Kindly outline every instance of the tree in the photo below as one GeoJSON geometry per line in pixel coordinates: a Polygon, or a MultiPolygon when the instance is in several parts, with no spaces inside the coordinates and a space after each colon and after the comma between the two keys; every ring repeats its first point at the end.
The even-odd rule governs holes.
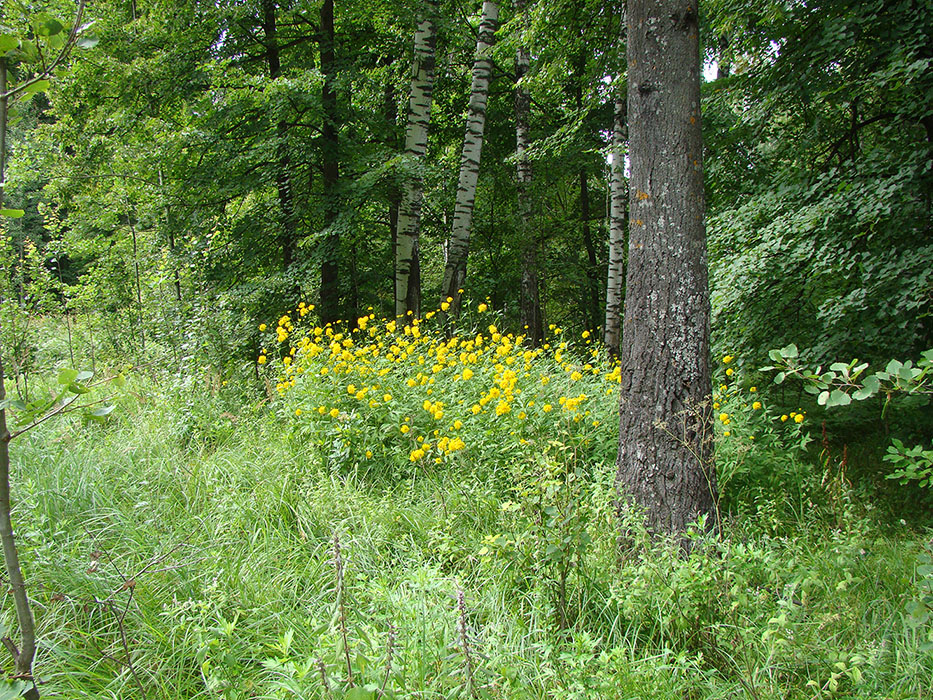
{"type": "Polygon", "coordinates": [[[610,185],[609,258],[608,266],[605,323],[603,341],[610,353],[618,355],[621,336],[621,315],[624,292],[625,252],[624,248],[625,236],[628,225],[626,210],[627,189],[625,185],[624,168],[626,129],[625,102],[621,100],[616,103],[613,137],[610,185]]]}
{"type": "Polygon", "coordinates": [[[321,104],[323,112],[322,135],[322,163],[324,211],[324,237],[321,248],[320,316],[325,323],[336,322],[339,318],[339,274],[340,242],[336,224],[339,211],[339,203],[337,198],[340,175],[339,162],[339,140],[336,85],[337,71],[335,52],[334,0],[324,0],[320,10],[320,52],[321,72],[323,76],[321,104]]]}
{"type": "Polygon", "coordinates": [[[617,478],[621,501],[631,501],[645,512],[649,529],[656,533],[679,533],[701,516],[713,516],[716,506],[716,481],[712,463],[710,398],[709,301],[705,237],[700,112],[700,73],[697,6],[690,0],[630,0],[627,5],[628,97],[630,176],[630,238],[621,360],[620,424],[617,478]]]}
{"type": "MultiPolygon", "coordinates": [[[[4,32],[0,37],[2,44],[0,54],[0,216],[22,216],[22,210],[3,209],[7,154],[7,133],[10,99],[18,95],[30,96],[47,89],[49,77],[57,66],[67,57],[72,47],[80,41],[84,4],[81,0],[77,7],[74,21],[67,33],[63,24],[53,16],[43,13],[28,17],[32,36],[25,40],[15,34],[4,32]],[[38,58],[39,67],[34,74],[13,88],[8,85],[8,62],[18,60],[27,63],[38,58]],[[56,58],[47,63],[41,59],[43,52],[56,58]]],[[[21,634],[21,649],[8,637],[3,638],[4,646],[12,653],[17,679],[34,684],[23,692],[23,697],[38,698],[39,694],[34,682],[32,668],[36,650],[35,624],[27,593],[11,520],[10,441],[25,430],[18,430],[12,433],[8,428],[6,410],[11,403],[6,397],[3,361],[0,356],[0,543],[21,634]]],[[[56,407],[60,396],[36,412],[59,413],[66,404],[56,407]]],[[[81,42],[86,46],[93,46],[93,40],[86,39],[81,42]]]]}
{"type": "MultiPolygon", "coordinates": [[[[529,147],[529,126],[531,110],[531,98],[529,88],[522,82],[529,69],[530,54],[523,40],[516,49],[515,64],[516,85],[514,98],[515,108],[516,138],[516,174],[518,194],[519,236],[522,269],[520,296],[520,324],[528,341],[536,347],[544,340],[544,323],[539,292],[538,255],[538,242],[536,233],[533,229],[531,196],[529,191],[532,181],[532,170],[527,151],[529,147]]],[[[524,13],[526,0],[514,0],[516,12],[524,13]]]]}
{"type": "Polygon", "coordinates": [[[451,310],[455,314],[459,308],[460,292],[465,280],[471,228],[482,149],[489,84],[492,71],[491,49],[494,41],[494,34],[498,20],[499,9],[496,2],[485,0],[478,34],[466,128],[462,151],[460,171],[455,208],[441,292],[442,299],[452,298],[451,310]]]}
{"type": "Polygon", "coordinates": [[[396,271],[395,286],[395,314],[402,317],[410,310],[414,316],[420,316],[420,265],[418,244],[423,193],[423,160],[427,145],[427,135],[432,105],[435,63],[436,19],[438,11],[438,0],[425,0],[424,9],[425,15],[415,32],[413,62],[405,146],[406,165],[413,170],[406,184],[398,217],[398,233],[395,250],[396,271]]]}

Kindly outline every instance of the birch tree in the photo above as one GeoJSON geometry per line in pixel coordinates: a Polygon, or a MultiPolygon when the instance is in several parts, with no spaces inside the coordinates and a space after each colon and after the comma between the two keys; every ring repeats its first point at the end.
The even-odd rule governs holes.
{"type": "Polygon", "coordinates": [[[415,33],[413,67],[408,111],[405,147],[406,164],[412,171],[405,185],[398,217],[396,246],[395,309],[397,316],[404,316],[409,311],[415,316],[420,315],[420,270],[419,247],[420,221],[423,196],[423,170],[432,102],[435,70],[436,18],[438,14],[438,0],[424,0],[424,16],[415,33]]]}
{"type": "Polygon", "coordinates": [[[473,69],[471,90],[455,207],[442,286],[442,298],[453,299],[449,310],[455,315],[459,309],[460,291],[464,285],[473,211],[476,194],[484,132],[489,83],[492,70],[492,50],[499,12],[498,3],[487,0],[483,4],[473,69]]]}
{"type": "Polygon", "coordinates": [[[620,498],[644,510],[649,529],[656,533],[679,533],[699,517],[715,515],[716,483],[712,460],[710,398],[709,300],[704,213],[700,111],[700,74],[697,6],[693,0],[629,0],[627,4],[628,110],[630,172],[630,240],[621,353],[620,428],[617,475],[620,498]]]}
{"type": "Polygon", "coordinates": [[[604,344],[613,355],[618,357],[621,331],[621,316],[624,288],[624,246],[627,223],[626,205],[627,191],[624,174],[625,140],[625,101],[618,101],[615,106],[610,187],[609,254],[607,285],[606,310],[604,332],[604,344]]]}

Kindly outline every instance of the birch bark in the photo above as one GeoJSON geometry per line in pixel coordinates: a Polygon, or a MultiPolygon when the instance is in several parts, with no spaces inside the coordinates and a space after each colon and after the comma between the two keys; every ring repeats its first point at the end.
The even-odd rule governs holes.
{"type": "Polygon", "coordinates": [[[425,15],[416,31],[414,41],[414,54],[405,145],[406,167],[411,168],[411,174],[405,186],[398,214],[397,233],[395,252],[396,271],[395,284],[395,306],[396,316],[405,316],[409,311],[415,316],[419,316],[421,303],[419,246],[420,222],[423,194],[423,171],[432,103],[435,72],[436,19],[438,12],[438,0],[425,0],[424,7],[425,15]]]}
{"type": "Polygon", "coordinates": [[[607,282],[606,314],[604,332],[604,344],[613,356],[618,356],[621,332],[621,316],[624,288],[625,236],[627,225],[627,189],[625,185],[624,166],[626,133],[625,114],[625,102],[616,102],[613,134],[612,161],[610,184],[610,197],[609,256],[607,282]]]}
{"type": "Polygon", "coordinates": [[[447,249],[447,258],[441,291],[442,299],[451,298],[450,313],[455,315],[459,312],[460,292],[465,282],[466,266],[483,140],[487,99],[492,66],[491,52],[499,13],[498,4],[491,0],[484,0],[473,69],[471,92],[452,227],[447,249]]]}

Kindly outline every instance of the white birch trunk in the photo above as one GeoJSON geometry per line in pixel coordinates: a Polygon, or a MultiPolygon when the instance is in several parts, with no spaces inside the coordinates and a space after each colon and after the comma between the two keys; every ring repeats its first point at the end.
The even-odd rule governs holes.
{"type": "Polygon", "coordinates": [[[617,102],[615,110],[610,187],[609,255],[604,343],[613,355],[618,355],[621,332],[621,317],[624,283],[624,274],[625,234],[627,220],[626,209],[628,196],[624,175],[624,161],[626,136],[625,111],[625,102],[617,102]]]}
{"type": "Polygon", "coordinates": [[[438,13],[438,0],[425,0],[425,16],[416,30],[414,41],[414,55],[405,144],[405,155],[406,165],[411,171],[405,186],[398,216],[398,230],[395,253],[396,268],[395,289],[395,308],[397,316],[405,316],[409,311],[415,316],[420,315],[420,280],[419,241],[420,221],[423,193],[423,164],[432,104],[435,67],[436,17],[438,13]]]}
{"type": "Polygon", "coordinates": [[[455,314],[459,311],[460,290],[464,284],[473,210],[475,200],[483,138],[488,90],[492,67],[491,51],[494,41],[494,34],[498,21],[499,8],[496,2],[485,0],[483,6],[473,70],[471,91],[455,207],[442,288],[442,298],[452,298],[451,313],[455,314]]]}

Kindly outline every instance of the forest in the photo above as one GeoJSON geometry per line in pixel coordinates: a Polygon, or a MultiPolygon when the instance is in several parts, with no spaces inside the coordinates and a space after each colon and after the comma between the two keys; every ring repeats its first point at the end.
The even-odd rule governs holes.
{"type": "Polygon", "coordinates": [[[0,698],[398,699],[928,698],[933,683],[933,0],[478,0],[0,0],[0,539],[5,564],[0,575],[0,698]]]}

